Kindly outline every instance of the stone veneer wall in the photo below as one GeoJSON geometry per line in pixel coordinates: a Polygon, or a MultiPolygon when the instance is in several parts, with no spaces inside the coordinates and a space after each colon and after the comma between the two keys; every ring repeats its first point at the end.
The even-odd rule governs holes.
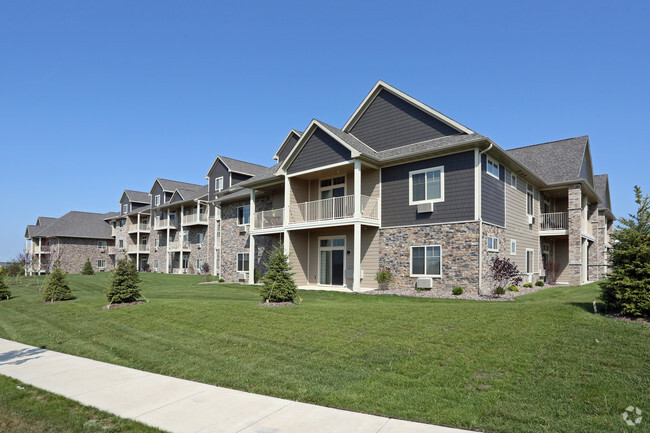
{"type": "MultiPolygon", "coordinates": [[[[482,267],[481,271],[482,275],[482,283],[481,294],[491,294],[498,284],[493,278],[491,268],[493,260],[497,257],[508,258],[506,251],[507,248],[509,252],[509,245],[506,244],[505,229],[491,224],[483,223],[482,246],[482,267]],[[498,251],[488,251],[488,237],[497,237],[498,241],[498,251]]],[[[526,269],[520,269],[523,273],[526,269]]]]}
{"type": "Polygon", "coordinates": [[[569,234],[568,239],[568,251],[569,262],[568,266],[569,278],[569,284],[574,285],[581,285],[582,259],[582,238],[581,234],[582,230],[582,193],[580,184],[574,184],[569,186],[568,191],[568,230],[569,234]]]}
{"type": "Polygon", "coordinates": [[[478,289],[478,248],[479,222],[434,225],[402,227],[379,229],[379,269],[389,268],[395,277],[393,285],[398,288],[414,288],[417,278],[410,276],[410,247],[414,246],[441,245],[442,278],[433,278],[433,289],[439,289],[450,290],[457,286],[461,286],[467,292],[477,293],[478,289]]]}
{"type": "MultiPolygon", "coordinates": [[[[150,253],[148,258],[148,262],[151,272],[155,272],[155,262],[157,259],[158,263],[157,272],[163,273],[167,273],[167,246],[168,242],[167,235],[167,229],[163,230],[152,230],[152,231],[149,237],[150,253]],[[159,240],[159,246],[156,252],[155,243],[156,238],[159,240]]],[[[175,230],[171,230],[170,232],[175,232],[175,230]]]]}
{"type": "MultiPolygon", "coordinates": [[[[189,235],[190,249],[189,256],[188,273],[192,273],[197,274],[201,272],[201,270],[197,268],[197,259],[201,259],[205,263],[208,258],[208,254],[209,250],[207,240],[207,236],[208,226],[202,225],[197,225],[195,226],[186,226],[184,231],[189,231],[189,235]],[[197,234],[202,232],[204,236],[203,243],[200,247],[197,241],[197,234]]],[[[186,251],[185,256],[189,255],[186,251]]],[[[212,266],[211,262],[209,266],[212,266]]]]}
{"type": "Polygon", "coordinates": [[[249,204],[249,200],[246,199],[241,201],[222,203],[221,208],[222,219],[221,223],[221,245],[222,249],[221,256],[221,277],[228,282],[237,282],[237,254],[243,252],[249,252],[249,232],[240,232],[240,228],[237,224],[237,207],[249,204]]]}
{"type": "MultiPolygon", "coordinates": [[[[59,248],[60,254],[54,253],[54,255],[60,257],[61,267],[65,272],[77,274],[80,273],[87,259],[90,259],[93,268],[96,272],[99,270],[96,262],[100,259],[107,261],[105,271],[110,271],[114,269],[114,263],[108,252],[108,248],[102,253],[98,247],[98,239],[74,238],[58,238],[53,241],[53,245],[59,245],[54,248],[59,248]]],[[[114,246],[113,240],[107,240],[108,247],[114,246]]]]}
{"type": "Polygon", "coordinates": [[[588,205],[588,215],[589,223],[592,227],[592,234],[595,239],[595,242],[589,244],[588,253],[588,274],[587,276],[589,281],[596,281],[600,280],[600,273],[601,275],[600,267],[602,266],[603,258],[602,260],[603,255],[598,253],[602,252],[603,248],[604,237],[599,228],[599,213],[596,205],[588,205]]]}

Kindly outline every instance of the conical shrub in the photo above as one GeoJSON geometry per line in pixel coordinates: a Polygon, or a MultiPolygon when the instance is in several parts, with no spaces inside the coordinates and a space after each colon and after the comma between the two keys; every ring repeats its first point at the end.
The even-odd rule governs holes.
{"type": "Polygon", "coordinates": [[[8,299],[11,297],[11,293],[8,287],[4,281],[4,274],[0,273],[0,300],[3,300],[8,299]]]}
{"type": "Polygon", "coordinates": [[[89,259],[86,261],[81,272],[82,275],[94,275],[95,272],[94,271],[92,267],[92,265],[89,259]]]}
{"type": "Polygon", "coordinates": [[[122,303],[127,303],[136,301],[142,297],[142,295],[138,286],[141,281],[138,274],[135,262],[125,258],[119,260],[117,266],[114,271],[110,281],[110,285],[105,294],[106,294],[109,304],[122,303]]]}
{"type": "Polygon", "coordinates": [[[292,302],[297,294],[297,287],[291,272],[291,266],[289,260],[288,255],[284,254],[283,247],[280,245],[271,252],[268,264],[265,264],[267,271],[262,279],[263,284],[258,291],[263,300],[269,302],[292,302]]]}
{"type": "Polygon", "coordinates": [[[44,300],[48,302],[61,301],[75,299],[75,298],[67,282],[64,271],[57,265],[49,276],[46,287],[43,292],[44,300]]]}

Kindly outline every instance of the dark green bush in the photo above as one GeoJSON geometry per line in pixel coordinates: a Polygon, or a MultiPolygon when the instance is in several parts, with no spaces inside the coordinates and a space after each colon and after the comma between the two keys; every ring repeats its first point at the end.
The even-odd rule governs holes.
{"type": "Polygon", "coordinates": [[[48,278],[47,284],[43,292],[44,300],[48,302],[61,301],[75,299],[67,282],[64,271],[59,266],[55,266],[48,278]]]}
{"type": "Polygon", "coordinates": [[[523,284],[523,287],[528,288],[532,288],[533,286],[533,284],[531,283],[527,283],[523,284]]]}
{"type": "Polygon", "coordinates": [[[542,287],[546,284],[544,282],[540,280],[541,281],[537,281],[535,284],[535,286],[542,287]]]}
{"type": "Polygon", "coordinates": [[[282,245],[274,247],[269,257],[269,263],[265,265],[267,270],[262,280],[263,284],[259,289],[259,294],[265,302],[292,302],[297,294],[297,287],[291,272],[291,266],[289,262],[288,257],[284,252],[282,245]]]}
{"type": "Polygon", "coordinates": [[[384,290],[389,288],[390,284],[394,279],[393,275],[389,268],[384,268],[376,273],[375,278],[379,285],[379,289],[384,290]]]}
{"type": "Polygon", "coordinates": [[[81,271],[81,274],[84,275],[94,275],[95,272],[94,271],[92,267],[92,265],[89,259],[87,259],[81,271]]]}
{"type": "Polygon", "coordinates": [[[509,285],[507,288],[508,291],[517,292],[519,292],[519,288],[517,286],[513,285],[509,285]]]}
{"type": "Polygon", "coordinates": [[[138,286],[141,281],[138,274],[136,265],[134,261],[125,258],[119,260],[117,265],[110,279],[110,285],[105,293],[107,297],[109,304],[124,303],[134,302],[143,297],[138,286]]]}
{"type": "Polygon", "coordinates": [[[4,281],[4,274],[0,274],[0,300],[8,299],[11,297],[11,293],[8,287],[4,281]]]}
{"type": "Polygon", "coordinates": [[[457,296],[462,294],[463,292],[463,288],[459,286],[452,288],[452,293],[457,296]]]}
{"type": "Polygon", "coordinates": [[[500,296],[505,294],[505,289],[503,287],[499,286],[494,289],[494,294],[500,296]]]}

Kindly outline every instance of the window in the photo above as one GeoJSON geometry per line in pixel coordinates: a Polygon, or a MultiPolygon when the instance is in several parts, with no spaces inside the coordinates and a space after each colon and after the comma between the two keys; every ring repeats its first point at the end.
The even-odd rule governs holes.
{"type": "Polygon", "coordinates": [[[105,259],[101,259],[97,261],[97,267],[100,269],[105,269],[106,265],[106,261],[105,259]]]}
{"type": "Polygon", "coordinates": [[[105,249],[107,246],[107,241],[98,241],[98,249],[105,249]]]}
{"type": "Polygon", "coordinates": [[[498,251],[499,249],[499,242],[497,237],[494,237],[488,236],[488,251],[498,251]]]}
{"type": "Polygon", "coordinates": [[[534,189],[531,184],[527,184],[527,214],[529,215],[533,215],[534,209],[534,189]]]}
{"type": "Polygon", "coordinates": [[[411,276],[432,276],[441,277],[441,246],[421,246],[419,247],[411,247],[411,276]]]}
{"type": "Polygon", "coordinates": [[[160,195],[156,195],[155,198],[155,206],[160,206],[160,195]]]}
{"type": "Polygon", "coordinates": [[[154,247],[157,248],[159,247],[159,238],[155,238],[154,241],[154,247]]]}
{"type": "Polygon", "coordinates": [[[414,171],[409,172],[410,191],[409,204],[411,205],[426,202],[437,202],[444,201],[444,166],[414,171]]]}
{"type": "Polygon", "coordinates": [[[517,241],[513,239],[511,239],[510,250],[510,254],[512,255],[516,255],[517,251],[517,241]]]}
{"type": "Polygon", "coordinates": [[[526,273],[530,274],[533,273],[533,268],[534,250],[530,249],[526,249],[526,273]]]}
{"type": "Polygon", "coordinates": [[[169,242],[171,243],[174,242],[175,235],[173,234],[175,233],[170,233],[168,241],[169,242]]]}
{"type": "Polygon", "coordinates": [[[185,271],[189,266],[189,257],[185,255],[183,255],[182,262],[182,267],[185,271]]]}
{"type": "Polygon", "coordinates": [[[249,268],[249,253],[238,253],[237,260],[237,271],[240,272],[248,272],[249,268]]]}
{"type": "Polygon", "coordinates": [[[201,272],[201,270],[203,263],[203,259],[199,258],[197,259],[196,260],[196,270],[199,272],[201,272]]]}
{"type": "Polygon", "coordinates": [[[124,204],[123,207],[123,214],[127,214],[128,212],[128,204],[124,204]]]}
{"type": "Polygon", "coordinates": [[[122,249],[124,248],[124,240],[122,239],[121,238],[118,242],[119,248],[122,249]]]}
{"type": "Polygon", "coordinates": [[[240,225],[248,225],[250,222],[250,205],[245,205],[247,206],[242,206],[238,207],[237,212],[237,224],[240,225]]]}
{"type": "Polygon", "coordinates": [[[215,178],[215,191],[218,192],[223,190],[223,177],[217,177],[219,178],[215,178]]]}
{"type": "Polygon", "coordinates": [[[204,238],[204,234],[202,233],[197,233],[196,240],[197,244],[203,244],[204,238]]]}
{"type": "Polygon", "coordinates": [[[121,219],[123,220],[119,220],[118,225],[120,227],[124,227],[125,223],[125,220],[121,219]]]}
{"type": "Polygon", "coordinates": [[[511,173],[510,176],[510,186],[514,187],[513,188],[517,189],[517,185],[518,181],[517,175],[513,173],[511,173]]]}
{"type": "Polygon", "coordinates": [[[324,179],[320,180],[320,199],[325,199],[337,197],[343,197],[345,194],[346,179],[345,176],[337,176],[339,177],[324,179]]]}
{"type": "Polygon", "coordinates": [[[498,179],[499,179],[499,164],[489,158],[487,158],[487,170],[488,174],[489,174],[498,179]]]}
{"type": "Polygon", "coordinates": [[[148,237],[145,235],[144,234],[141,238],[141,245],[146,246],[148,242],[148,237]]]}
{"type": "Polygon", "coordinates": [[[157,260],[154,260],[154,269],[157,270],[159,266],[159,260],[155,259],[157,260]]]}

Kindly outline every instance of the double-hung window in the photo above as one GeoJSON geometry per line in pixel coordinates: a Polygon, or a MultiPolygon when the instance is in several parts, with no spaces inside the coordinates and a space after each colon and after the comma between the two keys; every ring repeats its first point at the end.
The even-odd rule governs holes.
{"type": "Polygon", "coordinates": [[[249,253],[238,253],[237,258],[237,271],[240,272],[248,272],[249,270],[249,253]]]}
{"type": "Polygon", "coordinates": [[[498,251],[499,249],[499,245],[498,238],[496,237],[488,236],[488,251],[498,251]]]}
{"type": "Polygon", "coordinates": [[[441,277],[441,248],[438,244],[433,246],[423,246],[411,247],[411,276],[424,276],[441,277]]]}
{"type": "Polygon", "coordinates": [[[104,259],[99,259],[97,262],[97,267],[100,269],[105,269],[106,265],[106,260],[104,259]]]}
{"type": "Polygon", "coordinates": [[[160,206],[160,195],[156,195],[155,198],[155,206],[160,206]]]}
{"type": "Polygon", "coordinates": [[[487,158],[487,173],[496,178],[499,179],[499,164],[489,158],[487,158]]]}
{"type": "Polygon", "coordinates": [[[241,206],[237,208],[237,224],[240,225],[248,225],[250,222],[250,205],[245,205],[247,206],[241,206]]]}
{"type": "Polygon", "coordinates": [[[428,202],[439,202],[444,201],[444,166],[413,171],[409,172],[409,181],[410,185],[409,196],[409,203],[410,205],[428,202]]]}
{"type": "Polygon", "coordinates": [[[534,211],[534,189],[532,185],[528,184],[527,185],[527,214],[529,215],[533,215],[534,211]]]}
{"type": "Polygon", "coordinates": [[[215,191],[218,192],[222,191],[223,189],[223,177],[218,177],[216,178],[215,179],[215,191]]]}
{"type": "Polygon", "coordinates": [[[127,214],[128,212],[128,204],[124,204],[123,207],[123,214],[127,214]]]}
{"type": "Polygon", "coordinates": [[[98,241],[98,245],[97,243],[98,249],[102,250],[107,248],[107,241],[98,241]]]}
{"type": "Polygon", "coordinates": [[[203,244],[204,238],[204,233],[197,233],[196,238],[196,243],[199,244],[203,244]]]}

